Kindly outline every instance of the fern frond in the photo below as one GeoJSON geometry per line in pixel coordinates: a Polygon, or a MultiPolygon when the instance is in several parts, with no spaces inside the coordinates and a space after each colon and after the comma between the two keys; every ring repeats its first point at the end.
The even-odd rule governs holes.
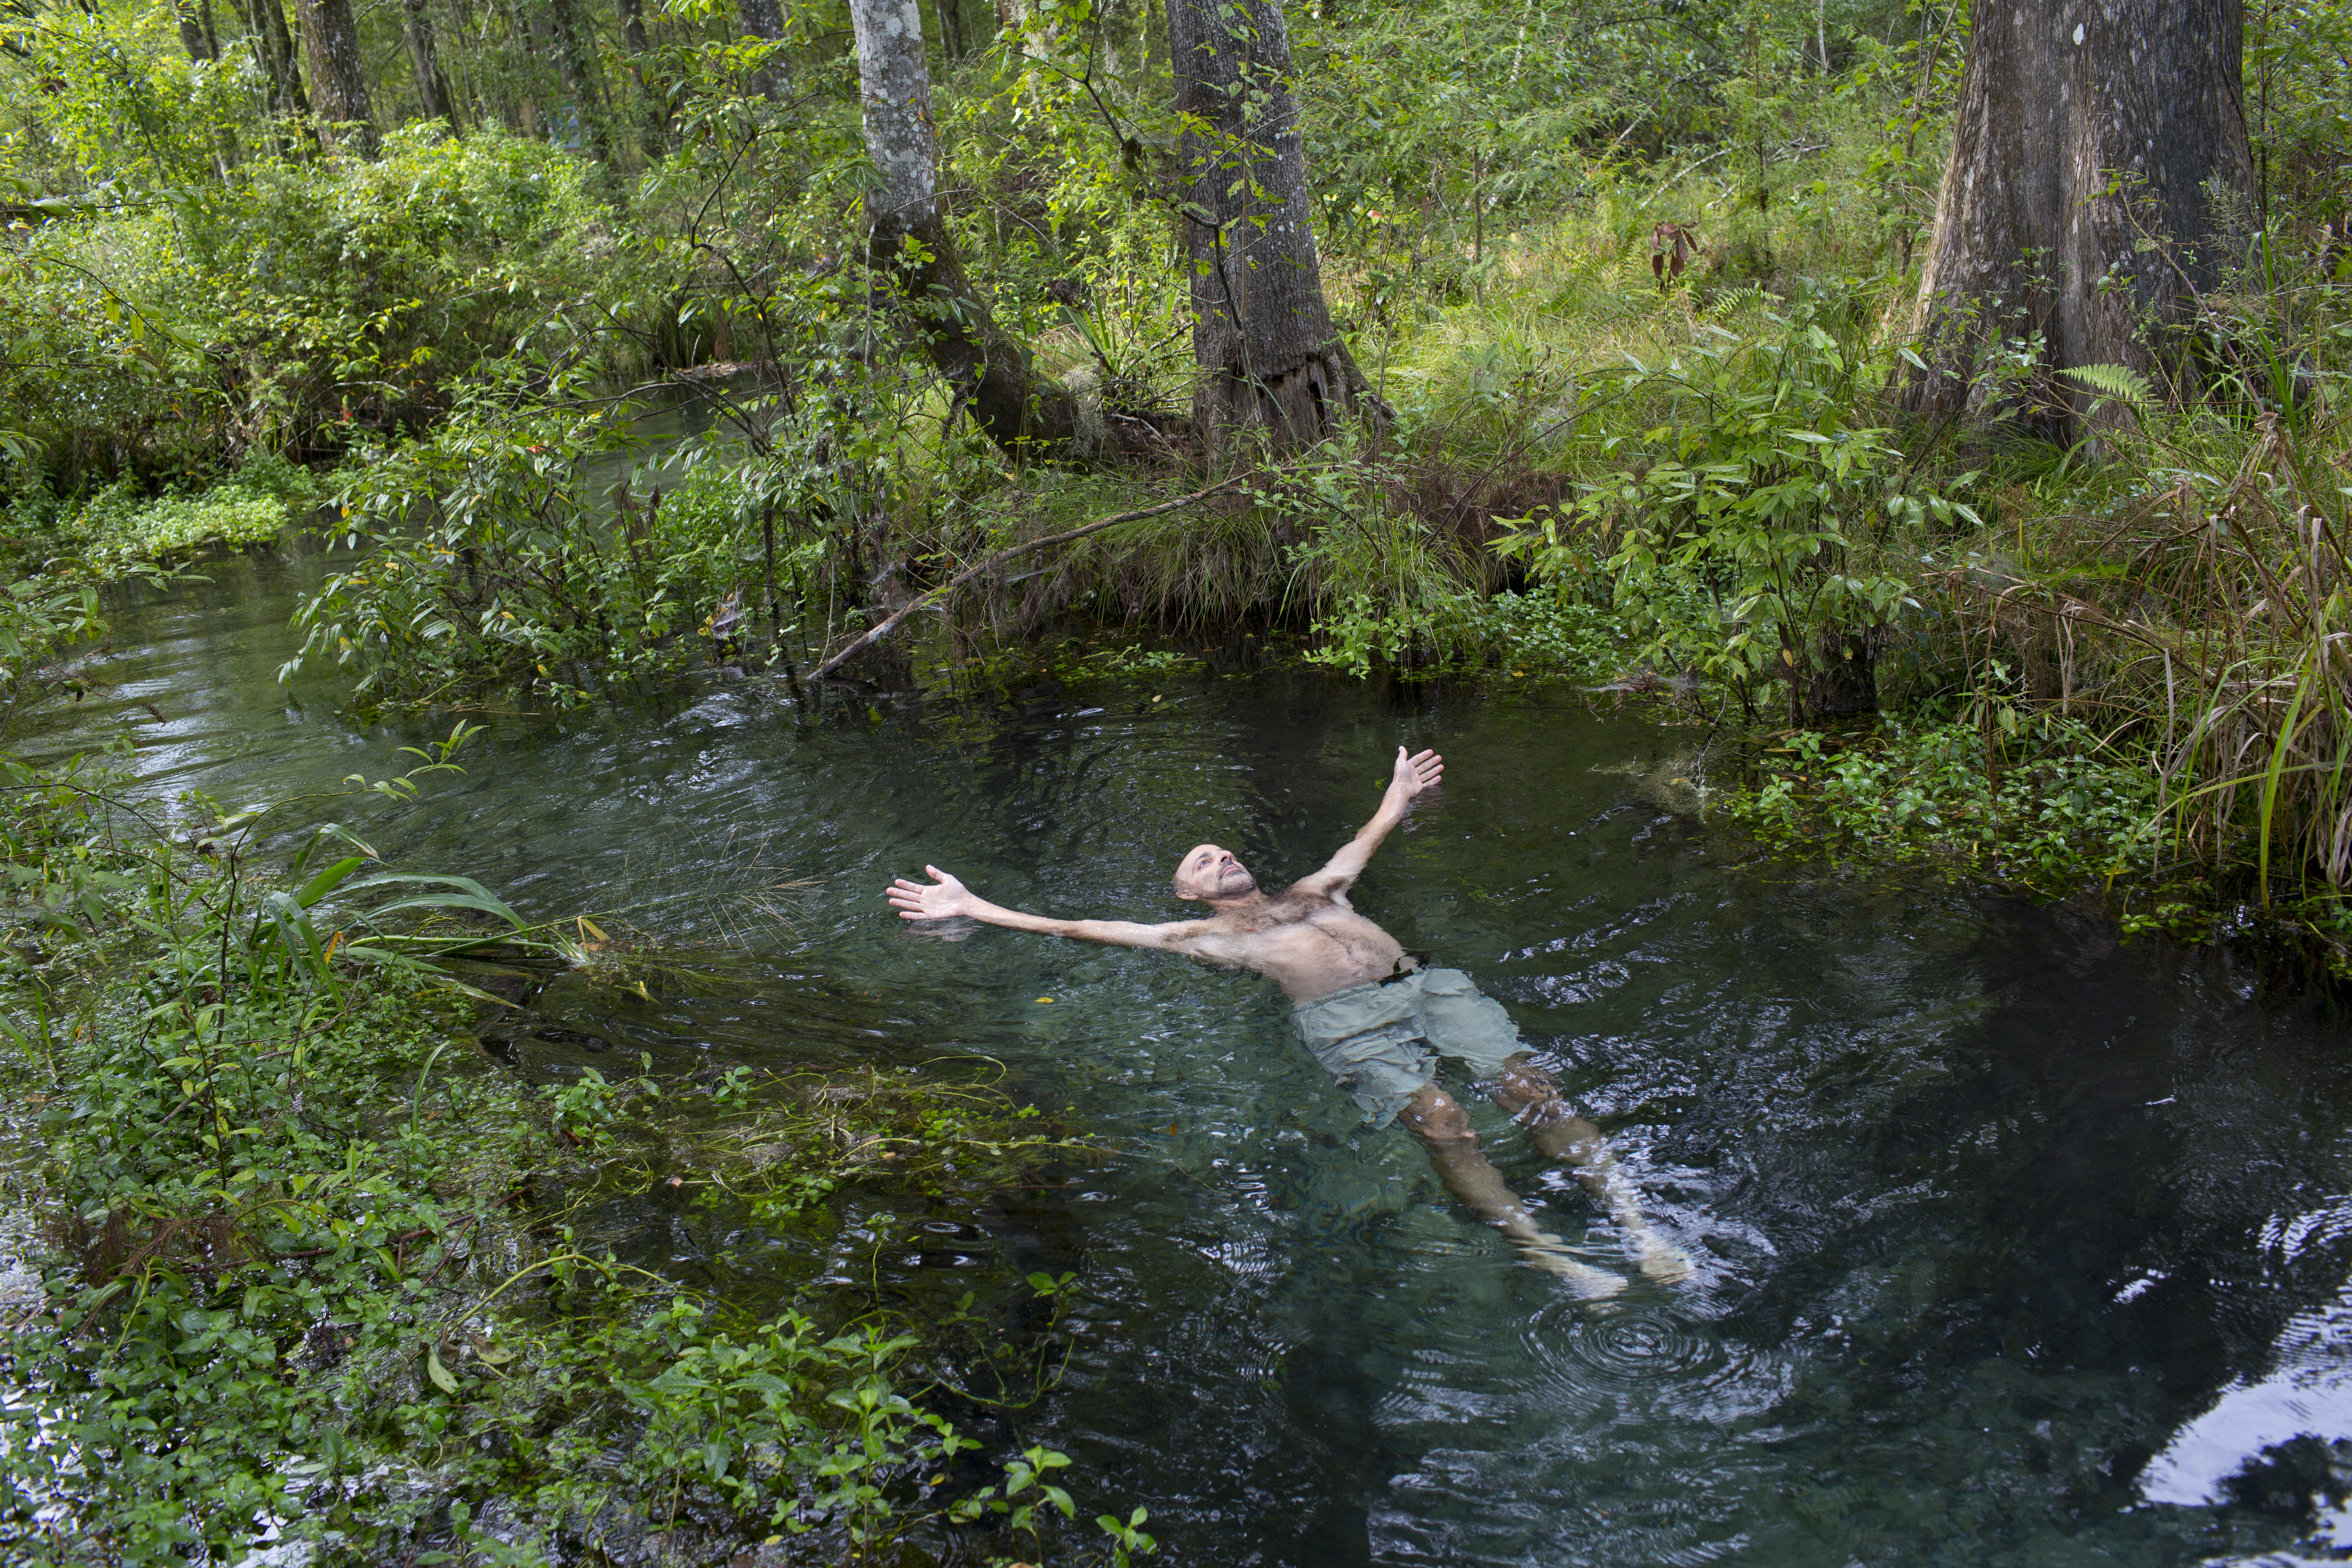
{"type": "Polygon", "coordinates": [[[2099,395],[2136,405],[2143,405],[2156,402],[2156,391],[2146,377],[2126,366],[2112,363],[2064,368],[2060,374],[2074,380],[2099,395]]]}

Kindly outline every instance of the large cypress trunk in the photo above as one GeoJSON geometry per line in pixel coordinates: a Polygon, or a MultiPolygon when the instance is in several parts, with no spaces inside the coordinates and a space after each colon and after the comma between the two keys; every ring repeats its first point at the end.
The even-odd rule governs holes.
{"type": "Polygon", "coordinates": [[[1278,0],[1169,0],[1169,23],[1177,79],[1177,107],[1188,122],[1181,151],[1190,179],[1182,218],[1191,261],[1195,358],[1200,373],[1194,401],[1195,425],[1213,453],[1244,428],[1265,427],[1279,448],[1320,439],[1365,395],[1365,383],[1331,321],[1321,287],[1303,143],[1289,81],[1294,69],[1278,0]]]}
{"type": "Polygon", "coordinates": [[[2193,367],[2165,340],[2188,321],[2226,258],[2229,201],[2250,197],[2252,164],[2240,101],[2243,10],[2239,0],[2013,0],[1977,8],[1918,314],[1926,371],[1906,388],[1909,406],[1935,414],[2024,415],[2044,436],[2069,440],[2090,395],[2053,373],[2091,364],[2118,363],[2195,391],[2193,367]],[[2038,332],[2044,345],[2023,406],[2003,405],[2016,389],[1985,373],[1988,346],[2038,332]]]}
{"type": "Polygon", "coordinates": [[[347,138],[353,152],[369,160],[379,153],[351,0],[297,0],[313,104],[327,133],[339,140],[347,138]]]}
{"type": "Polygon", "coordinates": [[[1034,370],[1024,350],[996,325],[989,308],[966,279],[937,200],[937,148],[919,0],[851,0],[861,86],[864,135],[878,184],[868,195],[871,265],[898,283],[932,361],[992,440],[1008,449],[1065,447],[1078,437],[1077,407],[1066,389],[1034,370]]]}
{"type": "Polygon", "coordinates": [[[416,78],[422,118],[445,121],[454,132],[457,127],[454,101],[438,60],[432,21],[424,0],[403,0],[404,37],[416,78]]]}

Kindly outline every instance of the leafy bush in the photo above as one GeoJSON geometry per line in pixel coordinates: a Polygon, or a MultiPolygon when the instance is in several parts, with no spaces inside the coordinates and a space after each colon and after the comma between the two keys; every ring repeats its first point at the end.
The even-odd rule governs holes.
{"type": "Polygon", "coordinates": [[[54,489],[69,493],[96,477],[146,481],[153,472],[187,472],[254,451],[334,452],[368,431],[417,427],[449,407],[452,386],[488,359],[576,352],[583,327],[570,319],[593,283],[625,300],[633,279],[576,162],[544,145],[485,130],[460,142],[423,125],[392,134],[381,162],[249,160],[229,183],[202,182],[173,203],[133,205],[47,225],[0,278],[0,392],[54,489]]]}
{"type": "Polygon", "coordinates": [[[1875,707],[1871,674],[1882,632],[1917,602],[1898,548],[1976,514],[1945,494],[1910,490],[1886,430],[1858,424],[1875,377],[1852,300],[1805,291],[1771,318],[1773,336],[1742,341],[1718,327],[1657,368],[1636,363],[1588,387],[1571,421],[1601,468],[1567,508],[1523,522],[1497,549],[1526,560],[1538,577],[1604,587],[1659,665],[1725,683],[1750,711],[1769,689],[1782,692],[1792,724],[1808,711],[1875,707]],[[1620,405],[1655,408],[1656,424],[1628,429],[1620,405]]]}
{"type": "MultiPolygon", "coordinates": [[[[307,640],[287,672],[313,660],[364,670],[357,690],[378,700],[417,701],[523,686],[576,699],[592,686],[668,669],[710,656],[704,636],[723,595],[759,584],[767,568],[761,514],[740,472],[705,463],[672,489],[593,494],[583,464],[602,453],[626,450],[626,429],[594,419],[548,416],[514,422],[494,417],[455,420],[352,478],[341,501],[351,538],[372,544],[356,565],[330,575],[297,613],[307,640]]],[[[787,549],[778,567],[788,574],[804,563],[787,549]]]]}
{"type": "Polygon", "coordinates": [[[17,512],[35,525],[5,540],[20,568],[57,579],[85,577],[106,581],[147,563],[163,562],[210,545],[242,547],[274,543],[320,494],[320,481],[308,471],[274,456],[256,456],[228,479],[197,494],[173,493],[142,500],[127,479],[108,487],[74,507],[26,505],[17,512]]]}
{"type": "Polygon", "coordinates": [[[1875,733],[1844,738],[1811,731],[1792,731],[1759,758],[1759,782],[1732,798],[1732,817],[1768,841],[1801,851],[1876,864],[1919,864],[2004,880],[2053,895],[2156,869],[2159,847],[2158,781],[2131,757],[2097,757],[2095,738],[2070,725],[2029,726],[2003,742],[2025,754],[1996,769],[1988,767],[1987,738],[1979,725],[1958,722],[1914,724],[1891,720],[1875,733]]]}

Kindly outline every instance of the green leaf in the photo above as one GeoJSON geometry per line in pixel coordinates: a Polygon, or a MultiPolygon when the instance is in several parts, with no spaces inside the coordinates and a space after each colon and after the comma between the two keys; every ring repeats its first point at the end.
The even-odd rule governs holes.
{"type": "Polygon", "coordinates": [[[398,885],[450,887],[461,889],[459,894],[419,895],[392,902],[371,912],[373,917],[411,908],[467,908],[491,913],[517,930],[527,928],[528,923],[508,905],[478,882],[468,878],[425,874],[386,873],[354,885],[352,891],[398,885]]]}
{"type": "Polygon", "coordinates": [[[2128,367],[2118,364],[2103,363],[2063,369],[2060,374],[2105,396],[2136,405],[2145,405],[2156,401],[2155,390],[2144,376],[2128,367]]]}
{"type": "Polygon", "coordinates": [[[306,910],[315,905],[327,894],[367,863],[365,858],[353,856],[343,858],[324,868],[293,896],[296,904],[306,910]]]}
{"type": "Polygon", "coordinates": [[[457,1394],[459,1386],[457,1379],[446,1367],[438,1355],[437,1347],[428,1345],[426,1372],[431,1382],[446,1394],[457,1394]]]}

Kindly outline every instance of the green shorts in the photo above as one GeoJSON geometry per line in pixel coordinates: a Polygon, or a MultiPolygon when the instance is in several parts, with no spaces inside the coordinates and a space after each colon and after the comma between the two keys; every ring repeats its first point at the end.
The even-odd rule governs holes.
{"type": "Polygon", "coordinates": [[[1418,1091],[1433,1080],[1438,1055],[1458,1059],[1481,1077],[1491,1076],[1522,1048],[1517,1026],[1500,1004],[1481,994],[1465,973],[1453,969],[1421,969],[1396,979],[1357,985],[1295,1006],[1294,1024],[1306,1046],[1359,1106],[1370,1126],[1386,1127],[1418,1091]]]}

